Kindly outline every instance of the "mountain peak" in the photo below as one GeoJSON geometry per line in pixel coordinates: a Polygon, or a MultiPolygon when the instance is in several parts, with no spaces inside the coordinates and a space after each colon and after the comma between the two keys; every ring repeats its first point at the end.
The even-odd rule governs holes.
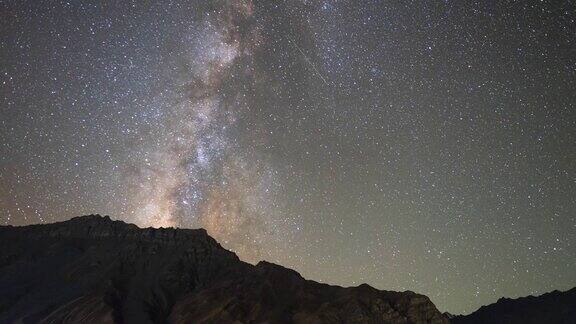
{"type": "Polygon", "coordinates": [[[426,296],[408,293],[382,291],[363,285],[358,289],[326,285],[302,278],[298,272],[266,261],[253,265],[240,261],[235,254],[223,248],[202,229],[142,228],[96,214],[79,217],[60,223],[15,227],[0,227],[0,281],[3,295],[0,299],[0,322],[86,322],[189,323],[208,322],[227,323],[240,322],[313,323],[351,322],[360,323],[384,322],[397,323],[449,323],[426,296]]]}
{"type": "Polygon", "coordinates": [[[30,235],[30,237],[77,238],[95,240],[116,240],[139,241],[151,241],[170,245],[187,243],[192,241],[203,240],[217,247],[222,247],[211,237],[210,237],[205,229],[151,228],[153,227],[141,228],[133,224],[129,224],[119,220],[113,220],[108,216],[102,216],[98,214],[90,214],[92,215],[78,216],[66,221],[56,223],[14,227],[4,227],[0,226],[0,228],[8,229],[15,235],[30,235]]]}

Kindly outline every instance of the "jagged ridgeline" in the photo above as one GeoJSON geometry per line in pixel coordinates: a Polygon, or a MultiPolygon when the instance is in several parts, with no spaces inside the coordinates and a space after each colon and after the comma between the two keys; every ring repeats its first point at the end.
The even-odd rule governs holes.
{"type": "Polygon", "coordinates": [[[304,279],[297,272],[264,261],[254,265],[243,262],[233,253],[224,249],[202,229],[141,229],[136,226],[97,215],[90,215],[59,223],[18,227],[0,227],[0,323],[265,323],[448,323],[448,319],[438,311],[428,297],[411,292],[394,292],[377,290],[367,285],[348,288],[327,285],[304,279]]]}

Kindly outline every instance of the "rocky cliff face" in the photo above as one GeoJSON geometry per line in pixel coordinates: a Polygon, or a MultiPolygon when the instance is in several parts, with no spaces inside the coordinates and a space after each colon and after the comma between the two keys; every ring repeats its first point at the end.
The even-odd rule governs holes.
{"type": "Polygon", "coordinates": [[[535,297],[531,296],[515,299],[503,298],[499,299],[496,303],[482,307],[472,314],[464,316],[456,316],[450,319],[451,323],[456,324],[504,323],[509,324],[527,324],[546,323],[551,324],[556,323],[561,324],[576,323],[576,287],[568,291],[564,292],[556,291],[535,297]]]}
{"type": "Polygon", "coordinates": [[[427,297],[411,292],[397,292],[381,291],[366,285],[348,288],[326,285],[304,279],[296,272],[271,263],[261,262],[255,266],[240,261],[235,254],[224,249],[203,230],[165,229],[145,229],[97,215],[90,215],[55,224],[0,228],[0,323],[341,323],[449,323],[427,297]]]}

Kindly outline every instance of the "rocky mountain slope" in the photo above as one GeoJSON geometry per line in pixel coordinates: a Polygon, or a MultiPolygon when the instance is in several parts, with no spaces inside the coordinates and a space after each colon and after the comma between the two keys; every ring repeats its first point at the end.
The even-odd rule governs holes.
{"type": "Polygon", "coordinates": [[[441,314],[427,297],[411,292],[394,292],[377,290],[367,285],[348,288],[327,285],[304,279],[296,272],[271,263],[261,262],[255,266],[240,261],[235,254],[224,249],[202,229],[145,229],[97,215],[89,215],[60,223],[19,227],[0,227],[0,323],[448,323],[447,318],[441,314]]]}
{"type": "Polygon", "coordinates": [[[516,299],[502,298],[495,303],[482,307],[472,314],[464,316],[456,316],[450,319],[451,323],[456,324],[504,323],[509,324],[529,324],[544,323],[569,324],[576,323],[576,287],[566,292],[554,291],[537,297],[531,296],[516,299]]]}

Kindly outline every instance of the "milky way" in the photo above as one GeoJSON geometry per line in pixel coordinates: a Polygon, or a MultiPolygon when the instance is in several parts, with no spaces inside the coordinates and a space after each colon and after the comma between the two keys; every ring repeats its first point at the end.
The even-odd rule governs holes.
{"type": "Polygon", "coordinates": [[[383,290],[411,290],[428,295],[440,310],[464,314],[504,296],[516,297],[576,286],[576,171],[576,37],[575,3],[566,1],[348,1],[344,0],[242,1],[37,1],[0,1],[0,223],[15,225],[59,221],[83,214],[100,213],[141,226],[203,228],[242,259],[254,263],[264,259],[293,268],[307,278],[338,285],[357,285],[364,282],[383,290]]]}
{"type": "Polygon", "coordinates": [[[253,19],[253,5],[251,1],[233,1],[217,5],[200,19],[192,24],[175,46],[179,47],[178,54],[170,64],[163,67],[167,77],[166,89],[168,94],[163,95],[164,114],[168,116],[164,122],[168,131],[162,140],[163,146],[150,152],[146,160],[135,162],[132,172],[135,178],[130,181],[138,185],[133,203],[136,207],[132,221],[141,226],[168,227],[204,227],[218,240],[250,261],[261,260],[262,241],[270,241],[281,227],[285,235],[289,228],[282,228],[280,219],[275,219],[273,190],[274,169],[254,151],[240,146],[233,134],[239,118],[249,108],[247,99],[258,72],[253,62],[253,55],[262,37],[253,19]]]}

